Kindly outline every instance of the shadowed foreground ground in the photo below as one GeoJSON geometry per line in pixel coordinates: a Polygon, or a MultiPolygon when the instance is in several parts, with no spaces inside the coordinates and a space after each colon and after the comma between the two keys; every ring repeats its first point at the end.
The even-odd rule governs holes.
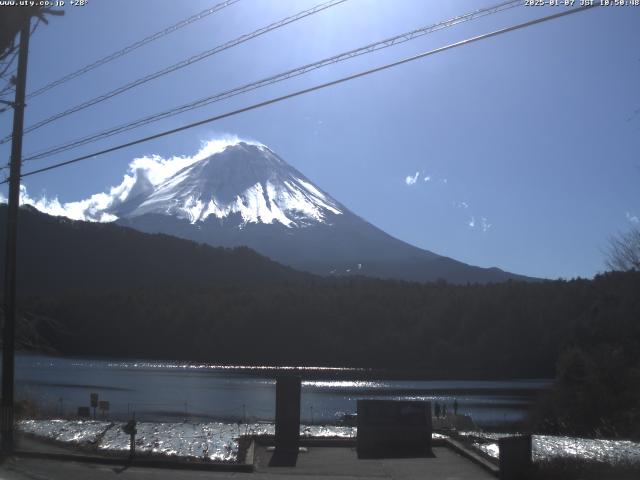
{"type": "Polygon", "coordinates": [[[425,478],[455,480],[479,480],[495,478],[475,464],[444,447],[434,447],[435,458],[367,460],[358,460],[354,448],[344,447],[310,447],[307,453],[300,453],[296,467],[267,467],[272,453],[261,446],[257,446],[255,454],[255,473],[196,471],[136,467],[126,468],[119,466],[20,458],[6,459],[0,467],[0,480],[42,480],[53,479],[77,480],[90,478],[99,480],[106,479],[169,479],[242,478],[259,480],[264,479],[338,479],[343,480],[367,478],[420,479],[425,478]]]}

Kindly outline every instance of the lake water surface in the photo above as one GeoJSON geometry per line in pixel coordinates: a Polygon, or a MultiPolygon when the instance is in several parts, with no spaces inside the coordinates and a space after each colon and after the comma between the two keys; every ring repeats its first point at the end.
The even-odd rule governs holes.
{"type": "MultiPolygon", "coordinates": [[[[135,410],[136,419],[151,421],[205,421],[250,422],[273,421],[275,409],[275,374],[292,369],[271,369],[256,367],[232,367],[160,361],[112,360],[20,355],[16,359],[16,394],[19,399],[29,399],[51,416],[74,416],[79,406],[89,406],[91,393],[98,393],[99,399],[109,401],[108,418],[121,420],[130,417],[135,410]]],[[[357,399],[408,399],[437,401],[446,404],[450,412],[455,398],[459,404],[459,413],[469,414],[478,425],[499,427],[524,419],[536,394],[550,385],[550,380],[466,381],[391,380],[375,379],[375,373],[349,369],[308,369],[298,370],[303,379],[301,417],[306,424],[336,423],[346,413],[355,413],[357,399]]],[[[98,409],[97,418],[104,417],[98,409]]]]}

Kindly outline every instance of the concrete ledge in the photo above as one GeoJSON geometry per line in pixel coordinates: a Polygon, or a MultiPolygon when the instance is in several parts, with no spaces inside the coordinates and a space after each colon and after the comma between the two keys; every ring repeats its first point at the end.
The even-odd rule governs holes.
{"type": "Polygon", "coordinates": [[[444,439],[445,445],[466,458],[470,460],[498,478],[499,476],[499,467],[481,456],[477,453],[469,449],[459,441],[449,438],[444,439]]]}
{"type": "MultiPolygon", "coordinates": [[[[301,437],[300,442],[300,446],[305,447],[336,447],[355,448],[357,444],[356,438],[317,437],[301,437]]],[[[256,435],[252,437],[253,441],[265,446],[271,446],[275,445],[275,439],[273,435],[256,435]]],[[[432,438],[432,446],[441,447],[447,447],[448,445],[445,438],[437,437],[432,438]]]]}
{"type": "MultiPolygon", "coordinates": [[[[210,462],[194,461],[157,457],[137,457],[132,461],[125,457],[116,457],[82,454],[70,454],[54,452],[42,452],[23,450],[16,450],[12,456],[26,458],[61,461],[65,462],[90,463],[128,467],[138,467],[185,470],[251,473],[255,471],[256,457],[256,443],[263,446],[276,444],[274,435],[253,436],[247,448],[243,463],[210,462]]],[[[432,438],[432,447],[445,447],[457,453],[476,464],[495,477],[499,476],[499,467],[492,463],[470,449],[460,442],[450,438],[432,438]]],[[[356,448],[356,438],[317,438],[301,438],[300,445],[307,447],[329,447],[356,448]]]]}
{"type": "Polygon", "coordinates": [[[322,479],[331,480],[354,480],[375,479],[380,480],[403,479],[409,480],[454,478],[458,480],[496,480],[495,476],[446,445],[439,447],[433,447],[433,457],[424,456],[407,458],[359,459],[354,447],[310,447],[307,453],[298,455],[296,467],[282,467],[270,465],[273,452],[259,442],[256,445],[256,457],[255,472],[259,478],[282,479],[291,479],[296,478],[308,480],[322,479]]]}
{"type": "Polygon", "coordinates": [[[255,441],[252,439],[245,453],[244,465],[250,467],[251,471],[253,471],[255,462],[255,441]]]}
{"type": "Polygon", "coordinates": [[[331,447],[356,447],[356,438],[324,438],[318,437],[316,438],[301,438],[300,443],[301,446],[312,447],[320,447],[324,446],[331,447]]]}
{"type": "Polygon", "coordinates": [[[135,458],[130,462],[128,458],[118,457],[109,457],[40,452],[22,451],[18,450],[13,452],[12,456],[26,458],[63,461],[67,462],[92,463],[133,467],[161,468],[170,469],[195,470],[230,472],[242,472],[251,473],[254,469],[253,462],[254,458],[253,447],[253,443],[250,447],[251,456],[247,451],[247,460],[243,463],[236,464],[223,462],[197,462],[155,457],[141,457],[135,458]],[[250,459],[251,463],[246,463],[250,459]]]}
{"type": "MultiPolygon", "coordinates": [[[[299,445],[305,447],[356,447],[356,438],[325,437],[301,437],[300,440],[299,445]]],[[[275,435],[255,435],[251,438],[262,446],[275,446],[275,435]]]]}

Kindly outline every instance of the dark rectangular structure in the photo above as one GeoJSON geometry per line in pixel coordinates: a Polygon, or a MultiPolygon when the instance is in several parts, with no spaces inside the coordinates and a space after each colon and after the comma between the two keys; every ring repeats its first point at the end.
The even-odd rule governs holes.
{"type": "Polygon", "coordinates": [[[294,452],[297,454],[299,446],[300,424],[301,379],[299,376],[281,376],[276,378],[276,403],[275,444],[276,452],[294,452]]]}
{"type": "Polygon", "coordinates": [[[88,407],[78,407],[78,411],[77,416],[80,418],[90,418],[90,408],[88,407]]]}
{"type": "Polygon", "coordinates": [[[431,448],[432,429],[431,412],[431,403],[424,401],[367,400],[357,400],[357,452],[359,458],[421,457],[432,455],[431,448]]]}
{"type": "Polygon", "coordinates": [[[504,437],[498,439],[499,451],[499,467],[501,480],[522,480],[528,478],[531,473],[532,463],[532,439],[531,435],[519,435],[521,436],[504,437]]]}

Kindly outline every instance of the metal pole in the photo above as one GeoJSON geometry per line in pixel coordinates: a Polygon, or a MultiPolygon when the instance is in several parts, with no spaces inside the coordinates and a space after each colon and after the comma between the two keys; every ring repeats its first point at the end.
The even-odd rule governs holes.
{"type": "Polygon", "coordinates": [[[21,162],[22,152],[22,140],[25,100],[25,93],[30,27],[30,18],[25,21],[20,33],[20,47],[19,52],[13,122],[7,219],[7,231],[4,288],[4,308],[2,382],[2,395],[0,428],[2,439],[2,450],[10,453],[14,447],[14,390],[16,299],[16,267],[17,231],[21,162]]]}

